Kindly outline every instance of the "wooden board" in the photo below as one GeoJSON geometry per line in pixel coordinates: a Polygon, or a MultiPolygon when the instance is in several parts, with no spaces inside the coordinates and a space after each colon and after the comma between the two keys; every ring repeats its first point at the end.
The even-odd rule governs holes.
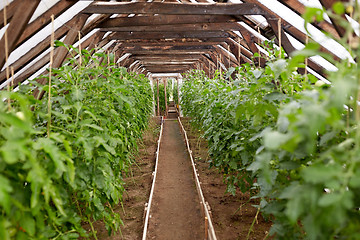
{"type": "Polygon", "coordinates": [[[235,22],[231,22],[227,23],[196,23],[182,24],[162,25],[140,26],[127,26],[119,27],[101,28],[101,31],[124,32],[184,32],[191,31],[189,32],[204,31],[226,31],[231,30],[236,31],[240,30],[239,24],[235,22]]]}
{"type": "Polygon", "coordinates": [[[216,4],[210,3],[195,3],[187,4],[179,3],[157,2],[109,2],[111,3],[103,2],[95,2],[82,11],[85,13],[100,14],[154,14],[187,15],[262,15],[266,14],[257,4],[237,3],[220,3],[216,4]]]}

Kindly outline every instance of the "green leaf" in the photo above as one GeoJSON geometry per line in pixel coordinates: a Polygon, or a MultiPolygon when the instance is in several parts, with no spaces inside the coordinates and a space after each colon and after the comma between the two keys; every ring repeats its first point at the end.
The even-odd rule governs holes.
{"type": "Polygon", "coordinates": [[[256,79],[259,79],[262,74],[262,71],[257,69],[256,68],[253,72],[254,75],[256,79]]]}
{"type": "Polygon", "coordinates": [[[7,229],[7,224],[8,226],[6,219],[4,219],[1,215],[0,218],[0,239],[5,240],[10,240],[9,229],[7,229]]]}
{"type": "Polygon", "coordinates": [[[301,171],[301,174],[306,181],[312,183],[322,183],[325,185],[330,179],[338,177],[341,172],[342,171],[340,166],[326,166],[320,165],[322,166],[311,166],[307,167],[301,171]]]}
{"type": "Polygon", "coordinates": [[[340,204],[342,199],[342,195],[338,193],[325,193],[319,200],[319,206],[323,207],[327,207],[331,205],[338,205],[340,204]]]}
{"type": "Polygon", "coordinates": [[[81,124],[81,126],[83,126],[87,127],[92,128],[99,131],[104,131],[104,129],[94,124],[81,124]]]}
{"type": "Polygon", "coordinates": [[[269,149],[271,150],[275,150],[280,148],[282,144],[286,143],[290,138],[288,134],[284,134],[276,131],[269,131],[264,134],[264,146],[269,149]]]}
{"type": "Polygon", "coordinates": [[[72,93],[72,97],[74,101],[80,101],[84,99],[84,94],[82,90],[78,88],[75,88],[72,93]]]}
{"type": "Polygon", "coordinates": [[[28,235],[33,236],[35,235],[35,228],[36,224],[34,218],[29,214],[25,214],[20,220],[20,225],[28,235]]]}
{"type": "Polygon", "coordinates": [[[10,194],[13,190],[13,189],[9,180],[3,176],[1,174],[0,177],[0,205],[3,207],[7,214],[10,214],[11,208],[11,199],[10,194]]]}

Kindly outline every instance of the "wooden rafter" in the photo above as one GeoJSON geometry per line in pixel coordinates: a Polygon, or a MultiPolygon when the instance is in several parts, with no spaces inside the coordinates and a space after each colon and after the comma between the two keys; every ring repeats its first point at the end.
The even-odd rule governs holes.
{"type": "MultiPolygon", "coordinates": [[[[17,9],[19,9],[19,8],[21,4],[21,0],[15,0],[6,6],[6,19],[8,23],[11,20],[17,9]]],[[[3,9],[1,10],[0,11],[0,28],[4,27],[4,9],[3,9]]]]}
{"type": "Polygon", "coordinates": [[[36,33],[42,28],[51,22],[51,15],[54,15],[55,17],[56,18],[76,3],[75,1],[59,1],[53,6],[37,18],[28,25],[22,34],[18,42],[17,43],[17,47],[36,33]]]}
{"type": "MultiPolygon", "coordinates": [[[[300,15],[304,14],[306,11],[306,6],[297,0],[280,0],[280,2],[289,8],[296,13],[300,15]]],[[[326,21],[322,21],[318,23],[314,23],[314,27],[315,26],[331,34],[334,38],[339,39],[340,39],[340,37],[334,26],[326,21]]]]}
{"type": "MultiPolygon", "coordinates": [[[[336,30],[339,35],[339,36],[344,37],[346,32],[346,29],[339,24],[336,20],[330,17],[330,19],[334,26],[336,30]]],[[[332,6],[337,2],[340,0],[319,0],[322,5],[323,5],[325,9],[330,10],[332,10],[332,6]]],[[[346,19],[345,14],[342,14],[342,17],[345,21],[346,19]]],[[[349,2],[344,0],[343,0],[343,2],[349,2]]]]}
{"type": "Polygon", "coordinates": [[[246,4],[242,3],[236,4],[228,3],[216,4],[195,3],[187,4],[178,3],[158,2],[115,2],[117,3],[94,2],[82,12],[86,13],[111,14],[158,14],[181,15],[262,15],[267,14],[256,4],[246,4]]]}
{"type": "MultiPolygon", "coordinates": [[[[296,51],[295,47],[292,45],[289,39],[282,28],[279,30],[278,25],[278,20],[272,19],[268,19],[268,21],[275,33],[275,35],[278,39],[279,33],[279,31],[280,31],[282,42],[282,46],[286,52],[289,56],[295,51],[296,51]]],[[[325,77],[327,76],[325,75],[322,67],[312,60],[308,58],[308,62],[309,66],[310,67],[316,71],[321,75],[325,77]]],[[[305,69],[299,69],[299,72],[303,74],[304,72],[305,74],[305,69]]]]}
{"type": "Polygon", "coordinates": [[[202,39],[207,38],[205,39],[214,38],[220,38],[229,37],[231,36],[228,32],[224,31],[209,31],[197,32],[199,31],[191,32],[187,31],[183,31],[181,32],[150,32],[146,33],[136,32],[119,32],[115,33],[111,36],[109,36],[109,39],[114,40],[124,40],[141,39],[145,40],[170,39],[184,39],[188,38],[197,39],[202,39]]]}
{"type": "MultiPolygon", "coordinates": [[[[41,0],[22,0],[21,3],[16,10],[7,29],[7,40],[8,44],[7,49],[9,54],[14,50],[19,39],[24,30],[37,7],[41,0]]],[[[4,53],[5,53],[5,37],[5,33],[0,42],[0,53],[2,53],[0,56],[0,70],[4,66],[6,57],[4,53]]]]}
{"type": "MultiPolygon", "coordinates": [[[[281,24],[284,31],[293,37],[300,42],[304,44],[305,44],[306,40],[306,34],[301,31],[282,18],[274,12],[264,6],[257,0],[242,0],[245,2],[252,3],[256,3],[262,6],[263,12],[264,10],[267,14],[266,15],[267,19],[277,19],[281,18],[282,19],[281,24]]],[[[321,45],[320,50],[320,51],[331,54],[335,60],[340,60],[339,57],[327,49],[322,46],[321,45]]]]}
{"type": "Polygon", "coordinates": [[[122,17],[112,18],[105,21],[98,25],[99,28],[127,27],[132,26],[143,26],[164,25],[182,24],[193,23],[218,23],[233,22],[236,20],[232,16],[204,15],[187,15],[185,18],[184,15],[157,15],[153,16],[144,16],[126,17],[122,17]]]}
{"type": "MultiPolygon", "coordinates": [[[[31,61],[41,54],[47,49],[49,48],[50,44],[50,40],[51,36],[49,36],[40,42],[33,48],[23,55],[16,61],[12,64],[9,66],[14,69],[15,73],[31,61]]],[[[63,37],[69,30],[69,28],[64,25],[56,30],[54,34],[55,38],[55,39],[59,39],[63,37]]],[[[5,80],[6,76],[6,75],[4,70],[0,75],[0,83],[1,83],[5,80]]],[[[45,65],[46,61],[50,60],[49,59],[49,54],[42,58],[39,62],[45,62],[41,65],[45,65]]],[[[75,17],[65,24],[69,25],[74,25],[77,20],[76,16],[75,17]]],[[[35,68],[31,66],[30,72],[32,68],[33,69],[35,73],[35,68]]]]}
{"type": "Polygon", "coordinates": [[[186,30],[191,32],[198,31],[226,31],[231,30],[235,31],[239,30],[238,23],[234,22],[229,22],[227,23],[203,23],[177,24],[169,25],[135,26],[117,27],[105,28],[101,28],[101,31],[126,32],[177,32],[186,30]]]}
{"type": "MultiPolygon", "coordinates": [[[[82,29],[86,22],[89,16],[84,14],[77,15],[77,20],[76,22],[71,28],[68,32],[63,42],[68,45],[72,45],[77,40],[78,36],[78,32],[82,29]]],[[[56,49],[54,53],[53,68],[57,68],[61,66],[66,57],[68,50],[64,47],[60,47],[56,49]]],[[[34,92],[34,96],[41,99],[44,93],[43,91],[39,92],[34,92]]],[[[45,79],[40,79],[38,82],[41,84],[45,84],[47,80],[45,79]]]]}

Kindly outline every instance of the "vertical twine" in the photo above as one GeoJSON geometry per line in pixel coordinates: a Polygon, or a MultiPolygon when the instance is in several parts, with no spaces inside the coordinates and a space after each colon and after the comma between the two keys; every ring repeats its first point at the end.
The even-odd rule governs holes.
{"type": "MultiPolygon", "coordinates": [[[[8,57],[9,57],[8,40],[8,34],[7,30],[9,29],[6,29],[4,34],[5,44],[5,56],[6,76],[6,80],[8,81],[10,76],[9,69],[8,57]]],[[[4,7],[4,27],[6,27],[7,23],[7,9],[8,1],[6,1],[6,3],[4,7]]],[[[10,99],[7,100],[10,102],[10,99]]]]}
{"type": "Polygon", "coordinates": [[[241,61],[241,40],[239,37],[239,41],[238,45],[239,43],[238,50],[238,59],[239,65],[240,67],[241,61]]]}
{"type": "Polygon", "coordinates": [[[279,58],[281,58],[282,54],[282,33],[281,35],[282,31],[281,22],[281,18],[279,18],[278,21],[278,32],[279,46],[280,50],[279,51],[279,58]]]}
{"type": "MultiPolygon", "coordinates": [[[[7,89],[10,94],[10,91],[12,91],[12,87],[14,84],[14,69],[15,68],[11,67],[11,77],[12,75],[11,85],[10,82],[8,82],[7,89]]],[[[8,104],[8,109],[10,113],[11,110],[11,104],[10,95],[7,100],[8,104]]]]}
{"type": "MultiPolygon", "coordinates": [[[[259,57],[258,61],[259,59],[258,63],[260,69],[261,66],[261,60],[260,47],[258,50],[259,57]]],[[[259,34],[261,35],[260,28],[258,25],[257,29],[259,34]]],[[[258,46],[259,44],[259,47],[261,42],[259,41],[261,41],[259,37],[258,39],[258,46]]]]}
{"type": "MultiPolygon", "coordinates": [[[[6,73],[6,80],[9,81],[10,74],[9,73],[9,66],[8,59],[9,55],[8,42],[8,36],[7,29],[6,29],[4,34],[5,42],[5,55],[6,73]]],[[[4,27],[6,27],[7,23],[7,7],[8,3],[6,0],[6,3],[4,7],[4,27]]],[[[8,102],[8,110],[11,111],[11,105],[10,94],[7,100],[8,102]]],[[[8,82],[7,87],[8,92],[10,93],[10,82],[8,82]]]]}
{"type": "Polygon", "coordinates": [[[222,57],[220,53],[219,59],[220,59],[219,63],[220,71],[220,79],[222,79],[222,67],[221,63],[222,61],[222,57]]]}
{"type": "Polygon", "coordinates": [[[54,15],[51,15],[52,26],[52,30],[50,48],[50,54],[49,73],[49,79],[48,102],[48,114],[47,131],[47,137],[50,137],[50,133],[51,117],[51,85],[52,69],[53,65],[54,49],[54,15]]]}
{"type": "Polygon", "coordinates": [[[80,67],[82,65],[82,61],[81,48],[81,33],[82,32],[78,31],[78,35],[79,47],[79,61],[80,67]]]}
{"type": "Polygon", "coordinates": [[[229,69],[231,66],[231,60],[230,51],[230,47],[228,43],[228,53],[229,65],[229,69]]]}
{"type": "MultiPolygon", "coordinates": [[[[304,72],[305,76],[305,80],[307,83],[308,78],[307,75],[308,71],[307,73],[308,59],[306,56],[305,61],[305,74],[304,72]]],[[[306,33],[306,37],[305,42],[306,46],[307,46],[309,39],[309,37],[306,33]]]]}

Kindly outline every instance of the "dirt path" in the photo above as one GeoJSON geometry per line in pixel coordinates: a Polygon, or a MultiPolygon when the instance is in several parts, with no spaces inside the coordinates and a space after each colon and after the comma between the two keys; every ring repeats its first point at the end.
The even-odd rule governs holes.
{"type": "Polygon", "coordinates": [[[204,229],[198,196],[196,190],[191,168],[191,163],[186,151],[185,145],[177,120],[166,120],[164,127],[163,137],[160,148],[157,178],[155,183],[154,196],[151,208],[151,212],[149,222],[148,239],[165,240],[185,240],[204,239],[204,229]]]}

